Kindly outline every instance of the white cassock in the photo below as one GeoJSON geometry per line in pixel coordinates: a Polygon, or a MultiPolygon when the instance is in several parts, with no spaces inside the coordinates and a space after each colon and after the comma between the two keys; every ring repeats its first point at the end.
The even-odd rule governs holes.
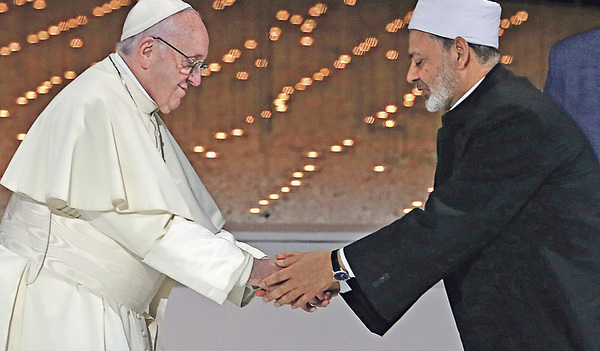
{"type": "Polygon", "coordinates": [[[63,351],[136,350],[160,349],[155,339],[156,327],[146,328],[146,319],[162,320],[169,277],[219,303],[228,299],[243,307],[251,298],[254,292],[245,285],[252,269],[253,257],[262,258],[265,254],[250,246],[236,241],[233,235],[222,229],[224,222],[222,215],[178,145],[156,113],[157,106],[141,87],[118,55],[113,54],[87,70],[60,92],[36,120],[8,166],[0,183],[14,192],[0,226],[0,348],[24,351],[57,350],[63,351]]]}

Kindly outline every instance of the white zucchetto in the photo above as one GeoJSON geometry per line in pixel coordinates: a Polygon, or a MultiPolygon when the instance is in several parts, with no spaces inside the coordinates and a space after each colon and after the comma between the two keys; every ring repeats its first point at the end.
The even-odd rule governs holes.
{"type": "Polygon", "coordinates": [[[493,47],[497,49],[499,46],[499,34],[501,11],[501,6],[495,2],[484,0],[419,0],[416,6],[408,27],[410,29],[417,30],[443,37],[451,39],[458,37],[462,37],[469,43],[493,47]]]}
{"type": "Polygon", "coordinates": [[[122,32],[121,41],[140,33],[168,17],[174,14],[191,7],[190,5],[180,0],[139,0],[130,11],[127,16],[124,23],[122,32]]]}

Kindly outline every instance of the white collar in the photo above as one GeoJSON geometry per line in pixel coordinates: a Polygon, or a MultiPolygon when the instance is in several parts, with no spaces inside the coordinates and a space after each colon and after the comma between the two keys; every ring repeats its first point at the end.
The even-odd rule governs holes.
{"type": "Polygon", "coordinates": [[[458,100],[447,112],[451,111],[453,109],[457,106],[469,96],[481,83],[484,80],[485,76],[482,78],[475,84],[458,100]]]}
{"type": "Polygon", "coordinates": [[[126,73],[147,98],[154,102],[154,101],[149,95],[138,80],[125,62],[122,58],[118,53],[115,53],[114,56],[115,57],[118,64],[123,68],[126,73]]]}

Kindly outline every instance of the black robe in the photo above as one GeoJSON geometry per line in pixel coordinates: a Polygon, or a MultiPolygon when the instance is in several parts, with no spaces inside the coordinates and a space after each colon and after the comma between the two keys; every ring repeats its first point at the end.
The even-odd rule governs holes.
{"type": "Polygon", "coordinates": [[[423,210],[416,209],[388,226],[346,247],[344,251],[356,278],[349,281],[353,290],[343,297],[371,331],[382,336],[411,306],[418,298],[438,281],[443,278],[464,347],[469,350],[600,350],[600,171],[590,144],[572,120],[528,81],[497,65],[488,74],[478,88],[453,110],[443,115],[437,143],[438,160],[434,188],[423,210]]]}

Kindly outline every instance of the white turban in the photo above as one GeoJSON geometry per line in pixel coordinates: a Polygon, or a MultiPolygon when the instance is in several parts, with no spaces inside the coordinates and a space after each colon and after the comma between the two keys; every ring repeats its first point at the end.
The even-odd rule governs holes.
{"type": "Polygon", "coordinates": [[[482,45],[499,48],[499,33],[501,10],[501,6],[497,3],[485,0],[419,0],[417,4],[409,24],[408,28],[425,32],[450,39],[454,39],[457,37],[462,37],[469,43],[482,45]]]}
{"type": "Polygon", "coordinates": [[[122,32],[121,41],[140,33],[168,17],[174,14],[191,7],[190,5],[180,0],[141,0],[136,3],[126,17],[122,32]]]}

